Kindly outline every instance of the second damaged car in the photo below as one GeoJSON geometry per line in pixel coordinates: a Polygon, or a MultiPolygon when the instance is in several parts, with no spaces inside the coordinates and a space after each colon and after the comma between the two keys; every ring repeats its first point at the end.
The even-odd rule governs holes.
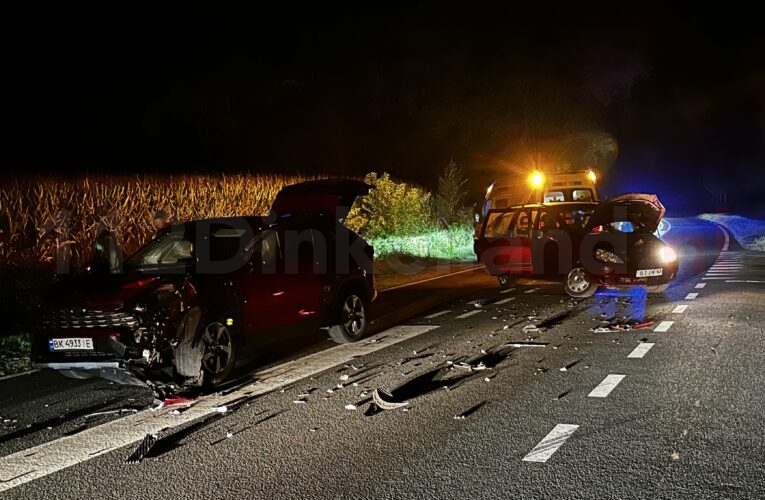
{"type": "Polygon", "coordinates": [[[63,280],[51,290],[45,302],[39,327],[33,336],[32,361],[37,368],[53,368],[75,379],[97,376],[128,383],[140,383],[162,374],[185,384],[214,386],[229,378],[234,367],[251,358],[264,343],[286,340],[290,336],[323,327],[336,342],[353,342],[365,336],[368,324],[367,307],[375,298],[372,246],[342,223],[356,197],[368,193],[369,186],[362,182],[346,180],[310,181],[286,187],[276,197],[269,217],[236,217],[193,221],[171,226],[126,259],[121,269],[82,273],[63,280]]]}
{"type": "Polygon", "coordinates": [[[629,193],[612,197],[600,203],[558,202],[539,204],[530,204],[489,211],[483,229],[474,242],[475,255],[491,275],[497,276],[500,286],[506,288],[513,285],[519,277],[539,277],[562,278],[565,292],[575,298],[586,298],[596,293],[598,287],[621,288],[640,286],[653,293],[663,292],[677,276],[678,260],[674,251],[658,235],[659,226],[666,210],[655,194],[629,193]]]}

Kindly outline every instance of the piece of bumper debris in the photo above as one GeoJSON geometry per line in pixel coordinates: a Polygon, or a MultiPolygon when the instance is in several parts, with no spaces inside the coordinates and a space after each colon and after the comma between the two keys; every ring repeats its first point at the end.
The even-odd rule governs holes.
{"type": "Polygon", "coordinates": [[[408,401],[397,401],[391,393],[383,389],[376,388],[373,392],[373,401],[380,409],[385,410],[390,410],[400,408],[408,405],[408,401]]]}
{"type": "Polygon", "coordinates": [[[127,413],[137,413],[139,409],[129,408],[123,408],[121,409],[98,412],[92,413],[84,416],[84,418],[91,418],[96,416],[116,414],[114,415],[121,415],[127,413]]]}
{"type": "Polygon", "coordinates": [[[515,342],[504,344],[509,347],[517,347],[515,348],[524,347],[546,347],[550,344],[546,342],[521,341],[519,342],[515,342]]]}
{"type": "Polygon", "coordinates": [[[158,440],[158,434],[147,434],[140,444],[134,451],[126,460],[126,464],[135,464],[140,463],[153,447],[158,440]]]}
{"type": "Polygon", "coordinates": [[[173,397],[164,399],[163,404],[164,407],[175,405],[186,404],[190,404],[195,402],[195,400],[190,398],[182,397],[173,397]]]}
{"type": "Polygon", "coordinates": [[[654,326],[655,322],[651,321],[638,323],[639,322],[626,322],[609,324],[608,326],[603,326],[595,328],[591,328],[590,331],[597,333],[608,333],[615,332],[628,331],[647,328],[654,326]]]}
{"type": "Polygon", "coordinates": [[[479,364],[474,365],[469,363],[463,362],[457,363],[451,363],[452,370],[455,368],[470,371],[483,371],[489,368],[482,362],[477,363],[479,364]]]}
{"type": "Polygon", "coordinates": [[[580,362],[577,360],[570,363],[565,366],[560,368],[561,369],[559,370],[564,372],[568,370],[580,362]]]}

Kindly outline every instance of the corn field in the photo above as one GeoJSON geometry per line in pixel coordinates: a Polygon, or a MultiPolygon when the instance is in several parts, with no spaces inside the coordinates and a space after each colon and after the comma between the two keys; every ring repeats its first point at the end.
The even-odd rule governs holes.
{"type": "Polygon", "coordinates": [[[0,187],[0,268],[50,266],[64,262],[76,269],[90,258],[97,234],[103,230],[110,230],[128,256],[155,233],[152,221],[156,210],[166,210],[177,223],[200,218],[266,214],[279,190],[284,186],[318,177],[243,174],[229,175],[188,175],[156,175],[91,175],[74,178],[46,176],[6,179],[0,187]]]}

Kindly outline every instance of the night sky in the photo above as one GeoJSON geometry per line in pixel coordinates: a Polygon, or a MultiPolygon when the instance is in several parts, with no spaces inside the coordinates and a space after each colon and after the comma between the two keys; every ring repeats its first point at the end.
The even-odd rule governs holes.
{"type": "Polygon", "coordinates": [[[715,8],[646,7],[646,3],[608,4],[530,2],[538,7],[501,3],[413,2],[400,6],[355,4],[250,2],[248,9],[194,2],[94,2],[90,6],[25,2],[2,15],[2,134],[0,138],[0,162],[17,172],[250,172],[359,175],[376,170],[435,189],[436,177],[452,158],[469,174],[471,193],[479,193],[498,176],[537,166],[596,164],[604,173],[605,194],[630,190],[651,190],[677,210],[705,210],[722,205],[761,210],[765,192],[765,39],[757,13],[740,6],[730,12],[715,8]]]}

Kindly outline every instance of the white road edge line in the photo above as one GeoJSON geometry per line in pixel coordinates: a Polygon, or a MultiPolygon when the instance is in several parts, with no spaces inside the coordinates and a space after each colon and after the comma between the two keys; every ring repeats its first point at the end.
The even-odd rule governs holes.
{"type": "Polygon", "coordinates": [[[609,374],[599,385],[588,394],[588,397],[593,397],[604,398],[608,396],[625,377],[625,375],[617,374],[609,374]]]}
{"type": "Polygon", "coordinates": [[[672,311],[672,313],[682,313],[690,306],[683,304],[685,305],[677,305],[672,311]]]}
{"type": "Polygon", "coordinates": [[[548,434],[545,438],[544,438],[521,460],[531,462],[539,462],[543,463],[547,461],[579,427],[579,425],[571,424],[557,424],[548,434]]]}
{"type": "Polygon", "coordinates": [[[663,321],[659,323],[659,324],[654,330],[654,332],[667,332],[674,322],[675,321],[663,321]]]}
{"type": "Polygon", "coordinates": [[[472,268],[465,270],[455,272],[437,276],[417,281],[395,286],[379,290],[379,293],[382,293],[406,287],[412,286],[418,284],[440,279],[447,277],[475,271],[484,268],[484,265],[472,268]]]}
{"type": "Polygon", "coordinates": [[[457,319],[464,319],[471,316],[479,313],[483,311],[480,310],[473,310],[475,311],[470,311],[466,313],[456,316],[457,319]]]}
{"type": "Polygon", "coordinates": [[[725,241],[722,250],[722,252],[727,252],[729,247],[730,239],[728,233],[728,231],[720,225],[718,225],[718,228],[723,231],[725,241]]]}
{"type": "Polygon", "coordinates": [[[77,434],[61,438],[0,458],[0,492],[40,478],[90,459],[139,442],[148,434],[157,434],[166,429],[176,427],[207,416],[216,412],[216,408],[243,397],[264,394],[350,361],[356,357],[371,353],[439,328],[437,325],[400,325],[371,336],[368,340],[350,344],[344,344],[257,372],[253,376],[260,381],[225,395],[200,398],[198,402],[179,415],[170,417],[168,413],[173,410],[173,406],[156,411],[146,410],[83,431],[77,434]]]}
{"type": "Polygon", "coordinates": [[[446,310],[435,313],[434,313],[424,317],[424,318],[428,319],[432,319],[451,312],[451,310],[446,310]]]}
{"type": "Polygon", "coordinates": [[[23,376],[30,375],[39,371],[38,369],[33,369],[22,372],[8,375],[7,375],[0,377],[0,381],[2,381],[14,378],[23,376]]]}
{"type": "Polygon", "coordinates": [[[636,348],[626,357],[631,358],[643,358],[645,355],[655,344],[653,343],[640,342],[636,348]]]}

